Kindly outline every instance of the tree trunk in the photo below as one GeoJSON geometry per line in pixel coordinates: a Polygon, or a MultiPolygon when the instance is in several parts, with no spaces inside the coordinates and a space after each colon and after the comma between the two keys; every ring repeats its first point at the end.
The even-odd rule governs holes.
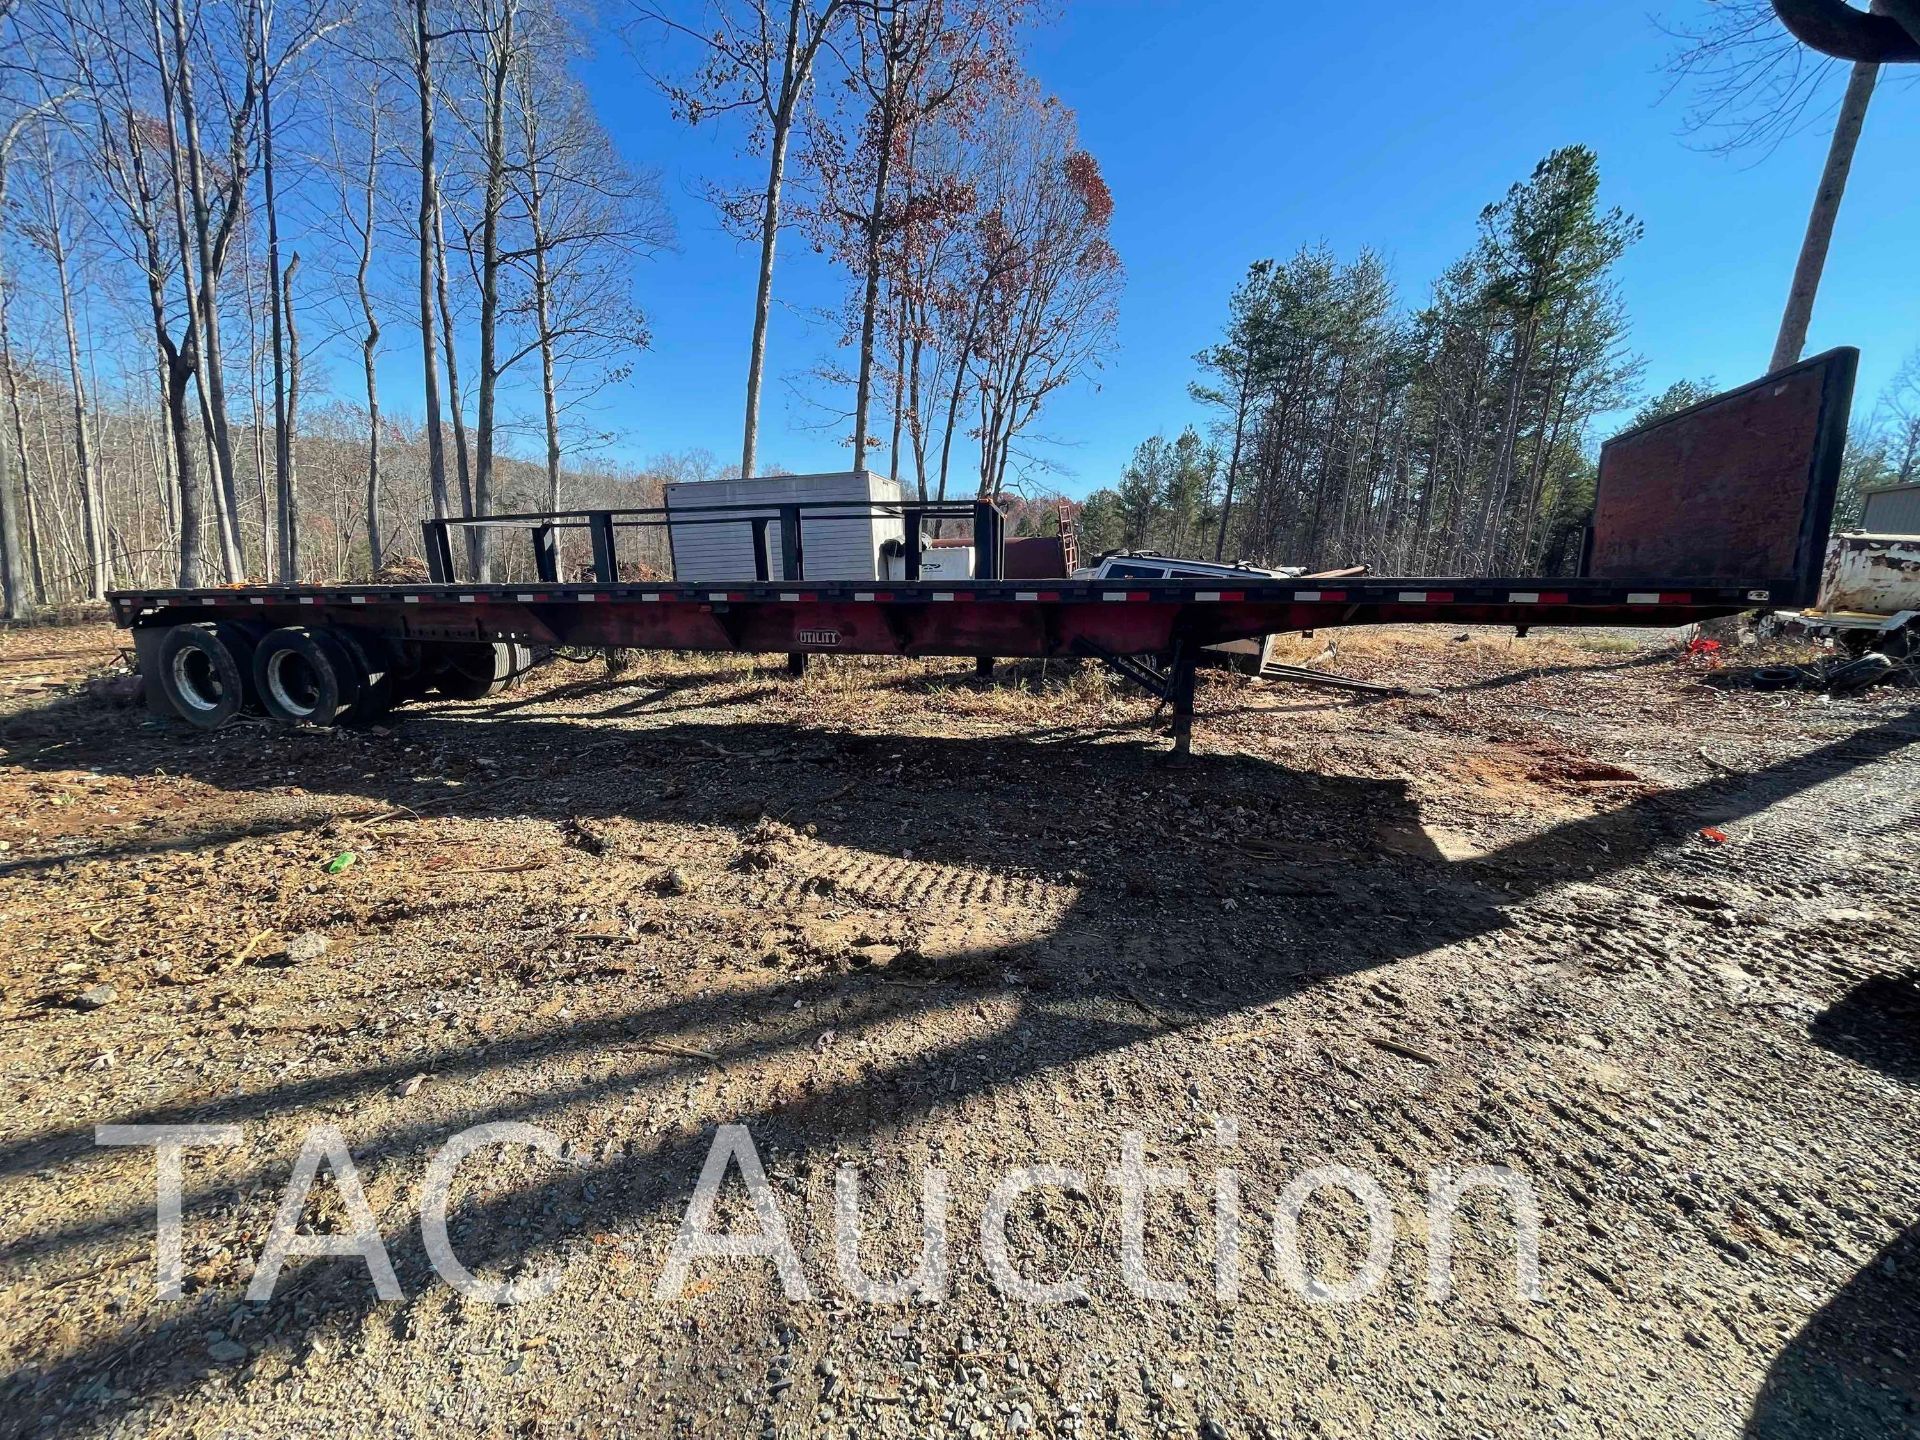
{"type": "Polygon", "coordinates": [[[892,145],[896,124],[897,105],[893,63],[890,57],[882,98],[874,190],[866,227],[864,263],[865,268],[861,330],[856,385],[853,444],[853,470],[865,470],[872,394],[872,374],[879,302],[886,197],[891,175],[892,145]]]}
{"type": "Polygon", "coordinates": [[[20,422],[10,345],[7,333],[7,294],[4,275],[0,275],[0,369],[4,369],[4,387],[15,451],[20,461],[22,492],[17,497],[13,472],[6,443],[0,441],[0,568],[4,568],[6,619],[22,619],[31,615],[38,591],[31,578],[23,522],[26,457],[23,428],[20,422]]]}
{"type": "Polygon", "coordinates": [[[895,337],[891,411],[891,433],[889,479],[899,480],[903,413],[906,382],[906,303],[902,298],[895,337]]]}
{"type": "Polygon", "coordinates": [[[200,145],[197,110],[182,0],[172,0],[172,25],[181,127],[186,143],[187,177],[199,271],[197,294],[200,372],[209,424],[209,439],[217,472],[214,480],[221,496],[218,511],[224,555],[231,580],[242,578],[245,568],[238,530],[239,507],[226,395],[218,300],[219,267],[212,236],[213,225],[205,165],[200,145]]]}
{"type": "Polygon", "coordinates": [[[284,407],[277,412],[276,461],[282,521],[284,528],[282,559],[284,583],[297,584],[301,582],[300,521],[296,442],[300,379],[300,353],[293,301],[294,280],[300,261],[297,252],[290,259],[283,276],[280,308],[285,330],[285,374],[284,407]]]}
{"type": "MultiPolygon", "coordinates": [[[[474,478],[474,514],[491,514],[496,395],[500,374],[497,331],[500,296],[500,219],[505,193],[506,165],[506,84],[515,46],[514,29],[517,0],[504,0],[498,34],[488,41],[488,85],[485,122],[485,173],[481,230],[478,389],[474,478]]],[[[472,528],[475,578],[485,584],[490,578],[490,532],[484,527],[472,528]]]]}
{"type": "Polygon", "coordinates": [[[372,260],[379,149],[379,104],[370,99],[368,159],[364,190],[360,253],[356,273],[357,290],[365,327],[362,349],[369,422],[366,497],[366,532],[369,543],[369,575],[376,575],[385,563],[379,511],[381,486],[381,425],[376,373],[376,359],[381,333],[367,284],[372,260]]]}
{"type": "Polygon", "coordinates": [[[1243,442],[1245,421],[1250,397],[1253,365],[1252,349],[1250,345],[1238,389],[1234,434],[1227,471],[1221,512],[1213,555],[1215,561],[1222,560],[1230,521],[1243,442]]]}
{"type": "Polygon", "coordinates": [[[45,178],[48,209],[48,245],[55,267],[68,359],[73,408],[74,443],[81,508],[85,593],[89,599],[103,599],[107,585],[107,553],[98,477],[93,457],[87,410],[87,392],[74,313],[64,233],[51,166],[45,178]]]}
{"type": "Polygon", "coordinates": [[[180,479],[180,558],[178,584],[183,588],[195,588],[204,582],[205,569],[202,554],[201,533],[205,524],[200,483],[193,453],[192,427],[187,408],[187,390],[194,377],[193,362],[169,356],[166,388],[168,420],[173,442],[175,467],[180,479]]]}
{"type": "Polygon", "coordinates": [[[1853,64],[1836,119],[1829,150],[1810,213],[1769,368],[1775,372],[1797,362],[1804,350],[1812,312],[1850,170],[1879,71],[1879,65],[1865,62],[1853,64]]]}
{"type": "MultiPolygon", "coordinates": [[[[299,584],[301,572],[297,502],[292,473],[293,458],[290,432],[289,378],[286,354],[287,332],[290,328],[291,268],[282,274],[278,223],[271,84],[270,76],[261,87],[261,165],[268,239],[270,322],[274,424],[275,506],[279,579],[282,584],[299,584]]],[[[264,55],[267,44],[262,10],[261,50],[264,55]]]]}
{"type": "MultiPolygon", "coordinates": [[[[457,347],[450,295],[443,215],[437,207],[434,218],[436,285],[440,330],[447,370],[448,405],[455,448],[456,474],[460,498],[460,514],[471,517],[474,509],[463,399],[459,378],[457,347]]],[[[470,566],[477,562],[478,554],[474,528],[468,527],[467,546],[470,566]]]]}
{"type": "Polygon", "coordinates": [[[431,501],[435,518],[446,519],[451,515],[445,458],[438,361],[439,331],[435,316],[436,245],[440,229],[431,55],[432,34],[429,22],[429,0],[413,0],[413,58],[420,127],[420,187],[417,211],[419,252],[418,316],[422,347],[425,426],[431,501]]]}
{"type": "Polygon", "coordinates": [[[802,0],[790,0],[779,93],[772,113],[768,171],[762,211],[760,255],[745,407],[741,478],[752,477],[756,460],[758,421],[764,369],[774,267],[781,212],[781,195],[790,136],[798,96],[805,87],[814,52],[811,45],[803,49],[800,44],[802,0]]]}
{"type": "Polygon", "coordinates": [[[551,279],[543,194],[536,165],[529,169],[528,217],[534,251],[534,289],[535,319],[540,358],[542,396],[546,451],[546,508],[550,514],[559,510],[561,447],[558,416],[556,368],[551,310],[551,279]]]}
{"type": "MultiPolygon", "coordinates": [[[[942,438],[938,476],[937,500],[944,501],[947,493],[952,440],[958,421],[958,412],[965,384],[967,360],[972,351],[983,306],[983,295],[976,295],[963,345],[955,358],[955,374],[948,401],[946,423],[942,438]]],[[[939,534],[939,522],[936,521],[935,534],[939,534]]]]}
{"type": "Polygon", "coordinates": [[[266,408],[262,369],[263,341],[261,333],[261,312],[251,267],[242,267],[241,280],[249,324],[249,349],[248,376],[252,418],[252,447],[255,466],[255,493],[253,497],[262,537],[263,575],[278,576],[279,568],[274,498],[269,493],[268,435],[264,419],[266,408]]]}
{"type": "Polygon", "coordinates": [[[0,611],[7,620],[25,619],[31,612],[32,605],[28,592],[28,579],[8,448],[0,443],[0,587],[4,587],[4,604],[0,611]]]}

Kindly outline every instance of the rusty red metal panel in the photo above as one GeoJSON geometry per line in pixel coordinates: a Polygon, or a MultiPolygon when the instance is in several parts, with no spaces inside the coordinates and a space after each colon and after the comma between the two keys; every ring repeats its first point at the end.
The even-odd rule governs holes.
{"type": "Polygon", "coordinates": [[[1661,576],[1668,581],[1739,581],[1769,592],[1764,602],[1780,607],[1810,604],[1815,592],[1838,479],[1858,351],[1839,348],[1616,438],[1603,447],[1585,576],[1606,579],[1661,576]]]}

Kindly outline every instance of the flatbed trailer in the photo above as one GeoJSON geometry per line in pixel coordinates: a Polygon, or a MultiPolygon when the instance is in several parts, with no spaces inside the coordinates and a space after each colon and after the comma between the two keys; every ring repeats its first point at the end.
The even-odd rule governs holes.
{"type": "MultiPolygon", "coordinates": [[[[428,690],[474,699],[505,686],[545,648],[568,647],[786,653],[798,671],[808,654],[1097,658],[1171,704],[1176,750],[1189,744],[1196,656],[1203,646],[1270,633],[1389,623],[1672,627],[1755,609],[1805,605],[1813,599],[1836,488],[1857,352],[1837,349],[1618,438],[1604,448],[1581,576],[1202,580],[807,580],[804,561],[805,506],[731,507],[670,523],[732,523],[753,527],[757,575],[744,581],[621,583],[616,534],[619,526],[668,523],[659,512],[609,511],[425,522],[433,582],[401,585],[247,586],[119,591],[109,596],[115,620],[133,631],[152,706],[211,729],[251,703],[286,721],[325,724],[371,719],[408,695],[428,690]],[[453,580],[453,531],[474,523],[530,531],[536,579],[484,585],[453,580]],[[555,534],[576,525],[593,537],[594,579],[560,582],[555,534]],[[781,576],[771,576],[777,530],[781,576]]],[[[982,569],[994,573],[999,517],[984,505],[973,516],[982,569]]],[[[922,525],[940,506],[898,505],[915,559],[922,525]]]]}

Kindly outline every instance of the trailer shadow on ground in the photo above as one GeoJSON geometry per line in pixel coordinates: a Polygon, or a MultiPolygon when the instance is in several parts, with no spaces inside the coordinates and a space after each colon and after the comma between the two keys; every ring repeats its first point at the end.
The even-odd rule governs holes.
{"type": "MultiPolygon", "coordinates": [[[[1871,1416],[1881,1433],[1895,1434],[1914,1425],[1912,1397],[1920,1393],[1920,1363],[1904,1348],[1920,1325],[1920,1226],[1917,1222],[1870,1259],[1844,1288],[1826,1302],[1775,1359],[1746,1428],[1747,1440],[1820,1440],[1839,1432],[1836,1417],[1851,1417],[1856,1431],[1866,1433],[1860,1419],[1871,1416]]],[[[1811,1037],[1834,1052],[1909,1085],[1920,1085],[1920,969],[1863,980],[1813,1021],[1811,1037]]]]}
{"type": "MultiPolygon", "coordinates": [[[[940,1006],[995,1002],[1018,1016],[992,1035],[871,1064],[861,1074],[744,1106],[737,1115],[767,1152],[833,1157],[926,1112],[1176,1030],[1279,1004],[1318,985],[1507,927],[1506,907],[1557,886],[1622,871],[1691,838],[1697,826],[1748,814],[1913,744],[1920,734],[1906,715],[1768,768],[1660,793],[1527,835],[1468,862],[1383,853],[1370,837],[1420,819],[1403,783],[1289,770],[1261,759],[1203,754],[1180,769],[1163,766],[1160,744],[1113,741],[1071,758],[1024,735],[942,738],[827,731],[761,723],[688,723],[615,733],[528,715],[496,728],[453,717],[481,706],[403,717],[388,736],[343,738],[241,730],[210,737],[158,730],[127,744],[127,717],[79,710],[52,723],[72,740],[44,764],[143,775],[158,766],[240,794],[293,774],[304,791],[430,815],[573,821],[618,818],[744,829],[766,814],[814,827],[821,840],[881,857],[1022,868],[1078,888],[1078,898],[1049,941],[912,959],[902,974],[856,970],[766,979],[754,1008],[739,992],[636,1005],[517,1039],[412,1052],[397,1061],[269,1084],[233,1097],[96,1116],[99,1123],[232,1122],[384,1092],[411,1075],[507,1077],[542,1058],[593,1053],[633,1039],[668,1045],[722,1025],[740,1037],[715,1053],[722,1068],[814,1045],[826,1006],[841,1034],[940,1006]],[[1228,801],[1257,805],[1263,835],[1285,841],[1287,859],[1221,841],[1228,801]],[[1107,824],[1089,864],[1089,820],[1107,824]]],[[[292,1312],[346,1327],[375,1308],[363,1266],[314,1263],[284,1281],[272,1305],[238,1314],[233,1293],[215,1288],[0,1377],[0,1395],[34,1435],[60,1436],[198,1382],[217,1367],[179,1340],[217,1329],[264,1349],[294,1345],[283,1319],[292,1312]],[[90,1402],[56,1410],[42,1403],[110,1370],[90,1402]]],[[[605,1160],[583,1160],[528,1188],[471,1197],[453,1215],[455,1248],[473,1271],[530,1269],[567,1235],[559,1217],[584,1212],[604,1229],[677,1217],[712,1139],[705,1130],[665,1134],[605,1160]]],[[[523,1120],[616,1095],[658,1072],[660,1056],[627,1049],[577,1084],[474,1106],[457,1119],[354,1137],[361,1161],[425,1154],[461,1125],[523,1120]]],[[[102,1244],[144,1245],[152,1227],[151,1197],[60,1231],[10,1239],[0,1259],[43,1263],[102,1244]]],[[[17,1135],[0,1144],[0,1175],[102,1163],[88,1128],[17,1135]]],[[[406,1294],[418,1297],[435,1283],[416,1231],[386,1237],[406,1294]]],[[[277,822],[252,820],[195,834],[189,843],[210,850],[277,822]]],[[[1895,1285],[1911,1286],[1913,1234],[1899,1241],[1895,1285]]],[[[242,1183],[280,1183],[288,1157],[275,1157],[242,1183]]],[[[90,857],[135,859],[155,848],[135,841],[90,857]]],[[[1888,1304],[1876,1271],[1860,1298],[1888,1304]]]]}

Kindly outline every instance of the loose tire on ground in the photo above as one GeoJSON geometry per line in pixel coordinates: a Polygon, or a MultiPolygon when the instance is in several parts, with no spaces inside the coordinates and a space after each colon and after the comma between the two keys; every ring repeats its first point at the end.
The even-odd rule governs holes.
{"type": "Polygon", "coordinates": [[[253,668],[255,685],[263,708],[273,717],[287,723],[325,726],[337,724],[351,715],[363,689],[359,666],[349,651],[331,632],[303,627],[286,627],[270,632],[255,649],[253,668]]]}
{"type": "Polygon", "coordinates": [[[198,728],[213,730],[229,722],[254,700],[251,673],[254,637],[243,627],[229,622],[173,625],[161,642],[156,680],[169,705],[185,720],[198,728]]]}

